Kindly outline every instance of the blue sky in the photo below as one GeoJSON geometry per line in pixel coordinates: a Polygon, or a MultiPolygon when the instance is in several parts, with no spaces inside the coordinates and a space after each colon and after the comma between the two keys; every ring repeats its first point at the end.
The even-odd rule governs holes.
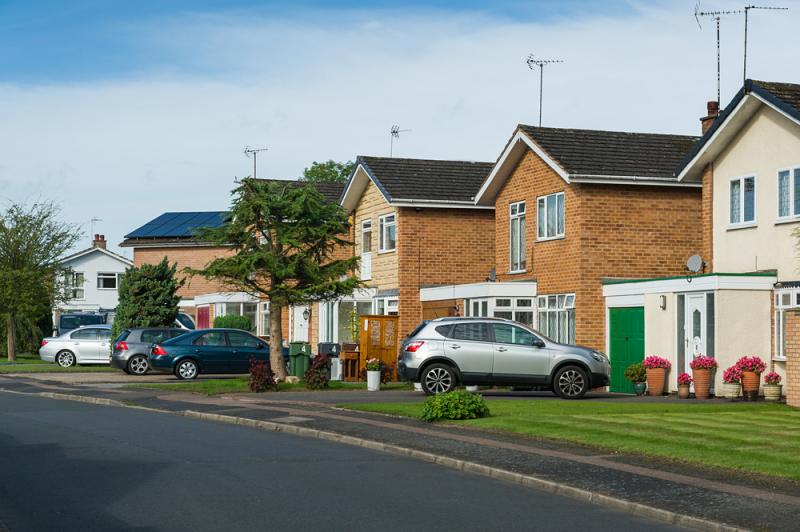
{"type": "MultiPolygon", "coordinates": [[[[394,124],[410,130],[395,143],[395,156],[494,161],[518,123],[535,123],[538,113],[538,76],[524,65],[527,54],[564,59],[565,63],[546,68],[544,126],[688,134],[699,133],[699,118],[716,92],[716,62],[713,23],[698,27],[692,15],[696,0],[631,1],[501,2],[273,2],[235,1],[0,1],[0,203],[52,199],[62,203],[65,218],[84,227],[88,239],[90,218],[101,218],[95,229],[115,245],[129,232],[165,211],[225,210],[235,178],[251,173],[251,162],[241,153],[245,145],[270,147],[259,159],[259,177],[295,178],[314,160],[351,160],[360,155],[388,155],[390,127],[394,124]]],[[[784,0],[791,10],[785,13],[757,13],[751,17],[749,67],[752,78],[800,83],[796,54],[800,47],[800,1],[784,0]]],[[[742,20],[737,15],[723,19],[722,99],[725,103],[741,86],[742,20]]],[[[741,1],[701,2],[703,9],[738,8],[741,1]]]]}

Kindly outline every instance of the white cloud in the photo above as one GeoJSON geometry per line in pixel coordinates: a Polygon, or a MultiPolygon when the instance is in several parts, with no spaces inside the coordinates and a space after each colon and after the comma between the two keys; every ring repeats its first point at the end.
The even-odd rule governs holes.
{"type": "MultiPolygon", "coordinates": [[[[140,38],[179,67],[157,67],[132,79],[39,86],[0,85],[0,195],[8,201],[43,196],[64,202],[66,217],[83,223],[96,216],[104,220],[96,227],[115,243],[126,233],[166,210],[218,210],[227,206],[233,178],[251,173],[251,163],[240,152],[245,145],[268,145],[270,151],[260,158],[259,176],[296,177],[312,160],[351,159],[360,154],[387,154],[391,124],[412,129],[395,143],[395,156],[494,160],[518,122],[536,123],[539,78],[523,64],[528,53],[565,58],[565,63],[545,68],[544,124],[553,126],[697,134],[705,102],[715,96],[715,54],[712,22],[699,32],[688,3],[681,8],[638,7],[633,14],[616,17],[571,18],[539,24],[475,15],[417,12],[324,13],[314,17],[274,20],[243,15],[201,16],[165,21],[157,28],[137,28],[140,38]]],[[[795,10],[783,15],[758,14],[751,25],[750,74],[755,78],[797,82],[795,52],[800,44],[795,10]]],[[[723,102],[727,101],[741,84],[741,20],[734,17],[723,21],[723,102]]]]}

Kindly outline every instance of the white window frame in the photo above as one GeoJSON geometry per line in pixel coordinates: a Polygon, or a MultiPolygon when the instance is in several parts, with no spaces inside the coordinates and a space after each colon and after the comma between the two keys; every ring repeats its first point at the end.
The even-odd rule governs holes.
{"type": "Polygon", "coordinates": [[[85,272],[79,271],[72,271],[68,273],[67,286],[69,290],[70,300],[79,301],[85,299],[85,294],[86,290],[85,287],[86,281],[85,272]],[[79,287],[77,279],[79,275],[81,278],[80,286],[79,287]]]}
{"type": "Polygon", "coordinates": [[[262,301],[258,303],[257,312],[257,336],[268,337],[270,336],[269,325],[270,305],[270,301],[262,301]],[[264,323],[266,320],[266,330],[264,330],[264,323]]]}
{"type": "Polygon", "coordinates": [[[773,355],[773,359],[784,361],[786,360],[786,355],[784,347],[785,339],[785,331],[783,325],[784,314],[788,310],[800,308],[800,288],[789,288],[777,289],[774,291],[775,297],[774,303],[775,310],[774,314],[775,324],[774,330],[775,338],[775,349],[773,355]],[[783,300],[785,296],[788,301],[783,300]]]}
{"type": "Polygon", "coordinates": [[[561,239],[565,238],[566,220],[565,212],[566,208],[564,192],[560,192],[537,197],[537,211],[536,215],[537,233],[537,241],[545,241],[561,239]],[[548,235],[547,227],[548,215],[549,214],[547,205],[549,197],[555,197],[556,209],[556,234],[548,235]],[[563,205],[561,216],[561,231],[559,231],[559,217],[558,213],[559,197],[562,198],[561,204],[563,205]],[[539,212],[544,204],[544,209],[543,224],[539,224],[539,212]]]}
{"type": "Polygon", "coordinates": [[[523,296],[521,297],[495,297],[471,298],[465,300],[465,316],[470,317],[496,317],[496,312],[511,313],[511,319],[524,325],[535,329],[537,314],[535,303],[536,296],[523,296]],[[531,313],[531,323],[527,324],[518,320],[518,313],[531,313]],[[478,313],[474,313],[477,305],[478,313]],[[523,304],[527,301],[528,305],[523,304]]]}
{"type": "Polygon", "coordinates": [[[758,190],[757,177],[755,173],[753,173],[731,178],[729,182],[727,201],[728,209],[728,228],[738,228],[753,227],[757,225],[757,212],[758,190]],[[753,179],[753,220],[744,221],[745,203],[745,190],[744,185],[745,179],[753,179]],[[739,200],[739,212],[740,218],[738,222],[731,222],[731,195],[732,187],[734,182],[739,182],[740,191],[739,200]]]}
{"type": "Polygon", "coordinates": [[[97,285],[97,290],[111,291],[112,290],[118,290],[119,286],[120,278],[119,280],[120,275],[118,273],[110,272],[98,272],[96,277],[97,285]],[[109,279],[113,277],[115,281],[115,287],[111,288],[105,288],[100,286],[100,278],[109,279]]]}
{"type": "Polygon", "coordinates": [[[526,257],[526,243],[527,221],[526,216],[527,210],[525,201],[517,201],[509,204],[509,273],[525,273],[527,264],[526,257]],[[517,233],[519,241],[515,243],[513,237],[513,227],[516,222],[518,228],[517,233]],[[516,249],[518,260],[517,264],[514,264],[513,255],[516,249]],[[521,230],[524,223],[525,230],[521,230]],[[513,211],[516,207],[516,212],[513,211]]]}
{"type": "Polygon", "coordinates": [[[776,178],[776,218],[777,222],[794,221],[800,219],[800,212],[794,212],[795,200],[795,188],[794,184],[795,180],[795,174],[798,173],[798,177],[800,177],[800,165],[796,165],[790,167],[777,169],[776,178]],[[780,216],[780,174],[784,172],[788,172],[789,182],[789,214],[784,216],[780,216]]]}
{"type": "MultiPolygon", "coordinates": [[[[537,325],[536,330],[547,336],[557,342],[564,343],[575,343],[575,338],[569,338],[570,329],[568,320],[569,310],[575,310],[575,305],[576,297],[574,293],[563,293],[561,294],[554,294],[538,295],[536,299],[537,301],[537,325]],[[559,338],[558,334],[548,330],[544,330],[539,325],[543,316],[547,320],[550,313],[565,313],[566,338],[559,338]],[[556,297],[556,306],[552,308],[549,304],[549,298],[556,297]],[[563,306],[560,302],[563,296],[563,306]]],[[[573,320],[575,320],[575,316],[573,311],[573,320]]]]}
{"type": "Polygon", "coordinates": [[[398,296],[388,296],[386,297],[378,297],[373,299],[373,313],[377,315],[398,315],[398,311],[399,305],[398,296]]]}
{"type": "Polygon", "coordinates": [[[397,220],[396,213],[379,216],[379,253],[387,253],[396,251],[397,237],[397,220]],[[386,247],[388,228],[394,227],[395,240],[394,247],[390,248],[386,247]],[[391,217],[391,222],[386,221],[391,217]]]}
{"type": "Polygon", "coordinates": [[[366,219],[361,221],[361,227],[360,250],[361,254],[367,253],[371,253],[373,245],[372,242],[372,219],[366,219]],[[364,239],[365,233],[370,233],[370,249],[364,249],[364,239]]]}

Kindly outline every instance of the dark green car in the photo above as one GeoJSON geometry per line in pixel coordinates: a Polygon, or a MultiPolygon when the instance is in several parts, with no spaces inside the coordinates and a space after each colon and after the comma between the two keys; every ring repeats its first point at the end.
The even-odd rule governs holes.
{"type": "Polygon", "coordinates": [[[251,358],[269,362],[269,346],[266,342],[247,332],[235,329],[204,329],[189,333],[152,345],[149,356],[149,365],[155,371],[174,374],[179,380],[195,379],[201,373],[248,373],[251,358]]]}

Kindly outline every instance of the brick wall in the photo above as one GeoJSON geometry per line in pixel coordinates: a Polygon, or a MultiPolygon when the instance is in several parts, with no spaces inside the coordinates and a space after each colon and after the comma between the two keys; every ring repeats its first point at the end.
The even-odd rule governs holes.
{"type": "Polygon", "coordinates": [[[530,150],[522,159],[499,193],[495,204],[496,262],[499,280],[536,279],[538,295],[576,293],[576,342],[599,349],[605,349],[605,316],[600,277],[652,277],[682,274],[685,261],[690,255],[701,251],[701,191],[697,188],[618,185],[568,184],[530,150]],[[565,195],[565,235],[563,239],[537,242],[536,211],[537,197],[563,191],[565,195]],[[509,204],[526,200],[526,272],[518,274],[509,274],[509,204]]]}
{"type": "MultiPolygon", "coordinates": [[[[182,268],[189,267],[198,269],[203,267],[216,257],[230,256],[231,252],[228,248],[210,247],[160,247],[156,248],[133,248],[134,265],[138,267],[144,264],[156,264],[166,256],[170,264],[177,263],[177,270],[180,278],[186,278],[186,275],[181,273],[182,268]]],[[[207,280],[201,276],[195,276],[188,279],[178,293],[182,298],[192,298],[199,295],[224,291],[229,291],[219,282],[207,280]]]]}
{"type": "Polygon", "coordinates": [[[786,320],[786,360],[787,375],[783,391],[786,396],[786,401],[789,406],[800,407],[800,311],[787,311],[786,320]]]}
{"type": "MultiPolygon", "coordinates": [[[[366,283],[371,287],[382,289],[392,289],[397,288],[398,278],[397,274],[398,268],[397,251],[378,253],[379,243],[379,216],[396,213],[396,209],[389,205],[376,186],[370,182],[361,197],[354,212],[355,250],[356,254],[361,255],[361,223],[368,219],[372,221],[372,246],[371,250],[372,270],[371,279],[366,283]]],[[[399,228],[399,216],[396,216],[397,222],[399,228]]]]}
{"type": "Polygon", "coordinates": [[[706,262],[706,267],[705,271],[708,273],[713,272],[713,185],[714,175],[713,162],[706,167],[702,177],[702,197],[701,195],[702,241],[701,256],[706,262]]]}
{"type": "Polygon", "coordinates": [[[494,212],[490,210],[465,209],[401,208],[398,217],[399,333],[402,338],[422,321],[423,310],[419,297],[419,287],[431,285],[460,284],[485,281],[494,265],[494,212]]]}

